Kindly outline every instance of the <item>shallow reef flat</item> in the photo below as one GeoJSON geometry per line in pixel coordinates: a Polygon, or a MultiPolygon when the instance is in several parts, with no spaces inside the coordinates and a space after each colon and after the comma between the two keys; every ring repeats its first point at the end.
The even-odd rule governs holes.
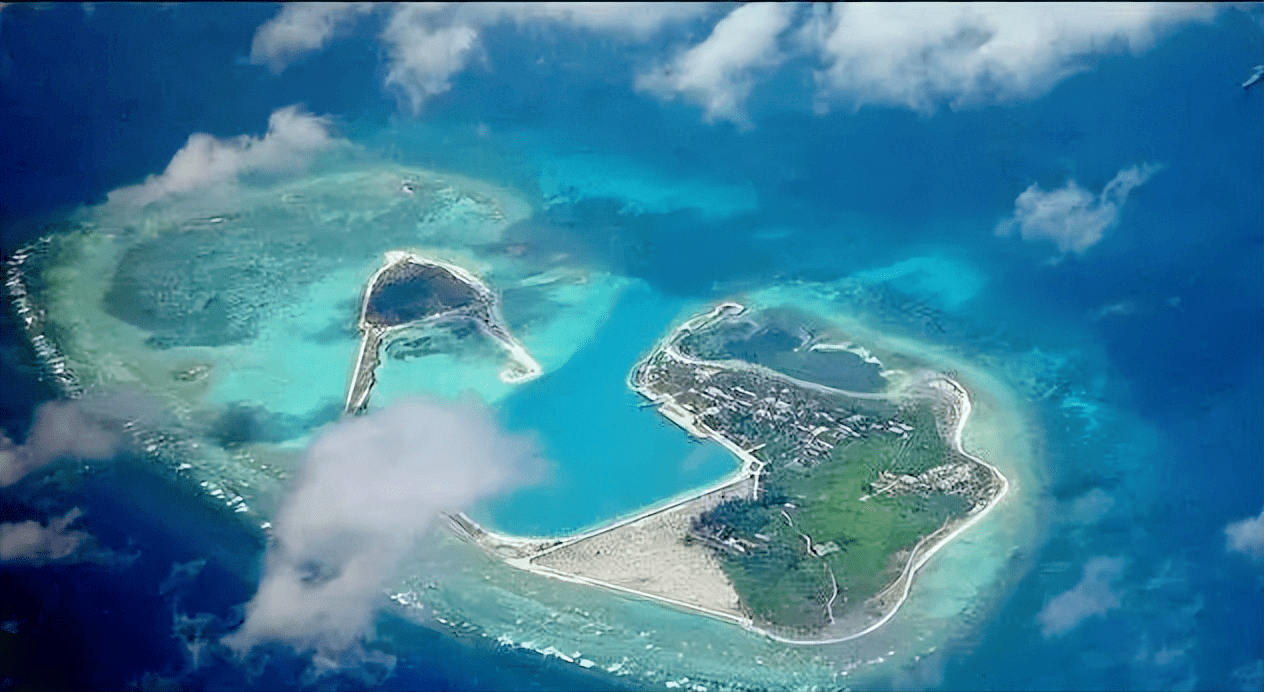
{"type": "MultiPolygon", "coordinates": [[[[134,427],[141,449],[200,495],[250,524],[265,526],[312,433],[342,415],[362,335],[356,314],[387,251],[422,258],[399,283],[438,277],[450,290],[406,306],[384,293],[375,313],[385,329],[477,303],[468,288],[424,269],[428,261],[467,273],[496,296],[504,327],[546,373],[558,370],[597,333],[632,280],[569,263],[563,256],[537,254],[501,240],[504,229],[532,212],[514,193],[457,177],[391,165],[373,164],[244,192],[230,206],[158,207],[128,216],[106,208],[87,209],[64,228],[17,254],[6,265],[7,290],[51,379],[70,397],[121,386],[135,387],[159,400],[171,416],[134,427]]],[[[562,655],[655,685],[756,688],[834,686],[903,652],[924,651],[952,631],[990,585],[1027,524],[1022,505],[1004,501],[932,561],[913,560],[918,584],[902,599],[901,615],[855,641],[828,644],[821,628],[777,631],[754,609],[720,548],[699,532],[698,518],[733,500],[756,497],[755,486],[789,449],[814,450],[814,445],[742,446],[736,436],[718,441],[743,465],[729,477],[617,523],[561,541],[492,536],[508,547],[489,562],[484,551],[446,537],[437,540],[452,559],[438,583],[429,583],[424,566],[403,574],[391,594],[407,613],[531,649],[562,655]],[[618,551],[649,555],[630,563],[618,551]]],[[[1033,482],[1021,408],[1002,383],[964,357],[866,328],[859,308],[837,301],[832,285],[779,287],[748,296],[746,312],[732,315],[732,334],[693,355],[747,362],[803,382],[825,381],[853,392],[857,405],[890,417],[888,393],[898,388],[916,363],[956,374],[976,405],[963,431],[964,446],[1025,483],[1033,482]],[[767,330],[740,323],[758,312],[767,330]]],[[[468,388],[495,405],[523,385],[504,376],[507,346],[464,317],[439,329],[404,328],[384,346],[369,411],[418,391],[448,397],[468,388]]],[[[664,423],[706,438],[722,426],[705,412],[706,384],[695,392],[663,391],[650,397],[664,423]]],[[[803,560],[840,560],[842,542],[809,529],[803,560]]],[[[890,607],[851,620],[837,599],[835,629],[863,630],[890,607]]],[[[728,368],[707,366],[718,390],[728,368]]],[[[635,350],[618,372],[636,372],[635,350]]],[[[888,492],[909,490],[909,480],[897,478],[888,492]]],[[[920,472],[908,474],[917,484],[936,481],[920,472]]],[[[797,523],[813,518],[786,510],[797,523]]],[[[633,413],[656,418],[648,407],[633,413]]]]}
{"type": "MultiPolygon", "coordinates": [[[[165,416],[132,426],[142,448],[207,498],[257,525],[265,523],[309,436],[342,414],[360,341],[357,312],[365,284],[381,266],[384,254],[404,248],[438,267],[451,266],[450,294],[435,295],[442,307],[491,309],[485,320],[495,348],[481,349],[455,339],[439,342],[443,352],[399,349],[380,373],[374,405],[383,405],[412,391],[448,396],[470,387],[490,402],[504,396],[517,382],[564,363],[600,319],[618,284],[581,267],[521,257],[500,243],[504,230],[530,215],[532,207],[515,192],[457,176],[392,164],[350,162],[302,179],[239,188],[230,199],[187,201],[175,198],[132,210],[106,204],[81,210],[11,257],[5,264],[6,291],[50,380],[68,397],[130,387],[157,401],[165,416]],[[500,315],[496,299],[507,290],[516,296],[510,314],[500,315]],[[537,346],[545,354],[541,366],[528,353],[537,346]],[[503,369],[507,348],[511,369],[503,369]]],[[[389,320],[389,295],[382,295],[380,316],[389,320]]]]}

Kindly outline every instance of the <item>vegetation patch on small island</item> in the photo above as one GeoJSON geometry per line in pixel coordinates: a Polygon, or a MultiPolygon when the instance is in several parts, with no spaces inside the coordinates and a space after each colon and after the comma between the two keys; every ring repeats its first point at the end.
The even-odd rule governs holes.
{"type": "Polygon", "coordinates": [[[511,361],[499,375],[503,382],[512,383],[529,381],[542,373],[540,366],[506,327],[500,312],[498,295],[471,273],[456,265],[427,258],[413,252],[391,251],[385,255],[385,262],[366,283],[357,325],[361,341],[344,407],[345,412],[354,414],[365,410],[374,383],[383,345],[393,358],[421,357],[443,351],[445,342],[460,341],[476,333],[487,336],[508,352],[511,361]]]}

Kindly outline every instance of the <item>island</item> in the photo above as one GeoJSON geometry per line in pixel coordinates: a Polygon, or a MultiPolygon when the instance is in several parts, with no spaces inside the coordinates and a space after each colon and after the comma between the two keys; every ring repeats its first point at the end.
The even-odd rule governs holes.
{"type": "Polygon", "coordinates": [[[594,530],[562,538],[525,538],[493,533],[460,512],[446,517],[455,532],[513,566],[553,578],[624,592],[740,624],[788,644],[841,642],[863,636],[888,621],[908,596],[916,572],[938,550],[985,515],[1008,491],[1008,481],[995,467],[962,449],[962,430],[971,411],[970,395],[950,374],[914,367],[886,370],[880,360],[819,320],[789,309],[754,311],[727,301],[680,324],[632,368],[627,384],[663,415],[695,437],[723,445],[742,463],[736,473],[712,486],[594,530]]]}
{"type": "Polygon", "coordinates": [[[462,267],[428,258],[416,253],[404,251],[386,252],[384,264],[368,279],[363,292],[357,326],[361,339],[344,406],[345,413],[355,414],[365,410],[373,386],[382,348],[390,340],[409,339],[415,347],[423,347],[439,331],[452,331],[471,326],[503,347],[510,354],[510,362],[498,375],[505,383],[522,383],[538,377],[543,370],[526,349],[510,332],[500,314],[498,297],[487,285],[462,267]]]}

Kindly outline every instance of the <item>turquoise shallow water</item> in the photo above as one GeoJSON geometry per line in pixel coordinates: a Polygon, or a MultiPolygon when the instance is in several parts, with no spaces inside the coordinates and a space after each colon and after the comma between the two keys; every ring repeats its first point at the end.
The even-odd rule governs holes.
{"type": "Polygon", "coordinates": [[[626,378],[633,365],[671,325],[687,304],[664,296],[639,283],[625,289],[603,326],[562,368],[518,389],[501,402],[501,417],[509,431],[532,431],[551,467],[541,482],[473,512],[501,530],[532,535],[560,534],[607,521],[718,479],[738,468],[738,461],[716,444],[698,442],[656,412],[626,386],[626,378]]]}

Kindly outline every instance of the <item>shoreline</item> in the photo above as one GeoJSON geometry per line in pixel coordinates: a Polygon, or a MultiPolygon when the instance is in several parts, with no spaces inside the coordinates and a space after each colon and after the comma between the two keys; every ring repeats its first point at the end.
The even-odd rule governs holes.
{"type": "Polygon", "coordinates": [[[798,645],[820,645],[840,643],[860,638],[878,629],[892,619],[908,598],[915,575],[936,553],[964,531],[972,527],[995,508],[1003,498],[1007,496],[1010,488],[1009,480],[997,467],[965,451],[961,442],[962,432],[973,408],[967,390],[952,378],[945,377],[942,381],[949,383],[959,394],[964,410],[959,414],[954,426],[951,442],[954,451],[989,469],[1001,482],[1001,490],[992,497],[987,504],[971,513],[945,535],[919,555],[918,551],[924,548],[924,543],[935,538],[934,533],[923,538],[914,548],[900,578],[874,598],[880,598],[902,583],[902,592],[897,602],[877,621],[862,631],[841,637],[812,640],[791,639],[760,630],[764,634],[779,642],[798,645]]]}
{"type": "Polygon", "coordinates": [[[470,272],[457,265],[429,258],[413,251],[393,250],[385,253],[385,260],[364,285],[357,324],[361,337],[344,406],[344,412],[361,411],[366,405],[375,381],[375,374],[379,358],[378,353],[387,336],[396,332],[433,324],[457,315],[473,320],[481,333],[497,342],[509,353],[510,361],[521,367],[518,372],[508,365],[498,373],[498,379],[507,384],[518,384],[535,379],[543,373],[543,369],[520,342],[504,327],[496,294],[484,283],[470,272]],[[409,262],[423,266],[433,266],[443,269],[475,291],[482,300],[488,313],[485,319],[477,315],[460,314],[467,308],[456,308],[426,317],[418,321],[387,327],[375,327],[368,322],[367,315],[370,297],[377,282],[384,273],[402,264],[409,262]],[[372,361],[366,373],[366,361],[372,361]]]}
{"type": "MultiPolygon", "coordinates": [[[[513,536],[486,530],[463,513],[447,517],[455,530],[509,565],[544,577],[574,583],[600,587],[677,607],[732,623],[781,643],[804,646],[833,644],[854,640],[874,632],[891,620],[908,598],[915,575],[939,550],[990,513],[1009,492],[1011,482],[997,467],[966,451],[962,444],[963,431],[973,409],[968,390],[953,378],[943,375],[929,386],[942,390],[945,382],[953,398],[955,413],[949,437],[950,447],[957,453],[989,470],[999,482],[1000,488],[985,505],[975,508],[960,521],[943,527],[920,540],[913,548],[901,574],[893,583],[871,599],[880,602],[898,588],[899,595],[878,620],[849,635],[810,639],[787,637],[755,625],[752,619],[591,578],[568,573],[532,563],[535,559],[582,541],[699,500],[711,494],[748,481],[753,482],[752,495],[758,492],[759,476],[764,464],[741,446],[705,425],[666,394],[657,394],[639,385],[636,380],[643,366],[660,351],[698,365],[711,364],[679,354],[673,343],[684,333],[706,325],[719,318],[745,311],[745,306],[732,302],[722,302],[707,313],[686,320],[658,342],[629,372],[626,385],[657,408],[658,412],[693,436],[717,442],[741,461],[741,467],[732,474],[702,489],[696,490],[660,506],[653,506],[589,530],[563,537],[539,538],[513,536]],[[497,550],[512,546],[521,550],[542,544],[552,544],[539,547],[529,555],[509,557],[497,550]],[[495,540],[500,546],[488,546],[479,535],[495,540]]],[[[854,393],[816,385],[815,388],[862,398],[892,398],[893,394],[854,393]]],[[[770,373],[799,385],[810,384],[760,366],[741,364],[770,373]]]]}

